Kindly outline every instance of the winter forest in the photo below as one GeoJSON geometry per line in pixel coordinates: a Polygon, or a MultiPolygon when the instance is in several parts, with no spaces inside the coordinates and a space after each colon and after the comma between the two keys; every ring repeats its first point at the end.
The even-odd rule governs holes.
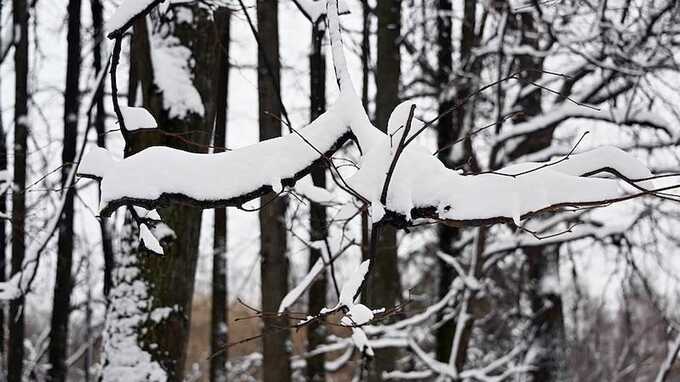
{"type": "Polygon", "coordinates": [[[680,142],[680,2],[665,0],[0,0],[0,382],[39,381],[480,381],[680,381],[680,142]]]}

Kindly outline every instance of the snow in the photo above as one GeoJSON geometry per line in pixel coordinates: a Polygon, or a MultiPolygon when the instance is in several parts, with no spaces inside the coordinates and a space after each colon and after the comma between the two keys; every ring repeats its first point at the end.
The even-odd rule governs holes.
{"type": "Polygon", "coordinates": [[[116,267],[113,273],[113,288],[110,293],[111,304],[109,304],[103,337],[103,366],[101,378],[103,382],[123,382],[144,381],[163,382],[167,380],[167,376],[159,364],[153,360],[151,355],[140,347],[139,331],[141,326],[148,317],[148,308],[151,303],[148,293],[148,286],[140,277],[136,255],[130,244],[134,241],[131,227],[127,237],[123,241],[123,245],[120,251],[116,251],[116,267]]]}
{"type": "Polygon", "coordinates": [[[366,324],[374,318],[374,314],[373,310],[362,304],[356,304],[352,305],[347,313],[341,320],[341,325],[348,326],[360,326],[366,324]]]}
{"type": "Polygon", "coordinates": [[[369,356],[374,356],[374,352],[372,348],[369,343],[366,333],[360,328],[352,328],[352,339],[355,345],[360,352],[364,353],[369,356]]]}
{"type": "Polygon", "coordinates": [[[91,177],[100,179],[104,177],[107,172],[113,167],[117,160],[111,152],[103,148],[95,146],[90,148],[83,157],[78,167],[78,175],[80,176],[91,177]]]}
{"type": "MultiPolygon", "coordinates": [[[[305,16],[309,18],[311,22],[315,23],[322,17],[326,15],[327,6],[327,2],[324,0],[294,0],[305,16]]],[[[347,14],[351,12],[349,8],[344,0],[339,0],[338,2],[339,14],[347,14]]]]}
{"type": "Polygon", "coordinates": [[[125,127],[130,131],[134,131],[142,129],[150,129],[157,128],[158,126],[156,121],[149,111],[144,108],[140,107],[133,107],[121,106],[120,109],[125,123],[125,127]]]}
{"type": "Polygon", "coordinates": [[[318,187],[314,185],[312,181],[311,176],[307,176],[298,181],[295,185],[295,192],[316,203],[326,205],[333,203],[335,199],[334,195],[324,188],[318,187]]]}
{"type": "MultiPolygon", "coordinates": [[[[394,157],[395,149],[413,103],[409,101],[400,104],[391,115],[388,126],[392,138],[376,129],[370,122],[353,87],[346,65],[337,16],[328,18],[334,63],[341,92],[336,104],[322,116],[300,131],[305,140],[294,134],[270,140],[229,152],[214,154],[194,154],[163,147],[153,147],[110,166],[101,182],[103,210],[120,205],[123,200],[134,200],[143,205],[152,205],[165,196],[178,195],[200,202],[207,206],[242,203],[259,195],[268,187],[275,191],[283,190],[283,181],[297,178],[320,156],[317,150],[324,153],[331,151],[351,130],[363,151],[358,170],[347,182],[366,200],[375,201],[380,199],[386,176],[394,157]]],[[[512,219],[518,226],[527,215],[558,206],[592,204],[623,196],[619,182],[608,179],[585,178],[579,176],[607,167],[633,178],[646,177],[649,173],[644,166],[626,153],[614,148],[606,148],[571,156],[568,160],[544,166],[534,163],[518,164],[494,173],[475,175],[462,175],[446,168],[440,160],[414,141],[401,154],[390,182],[384,209],[403,216],[411,222],[414,209],[436,211],[432,217],[454,221],[512,219]]],[[[196,97],[182,85],[172,84],[170,94],[182,95],[182,102],[196,97]]],[[[188,57],[183,57],[185,51],[157,61],[165,64],[173,59],[186,64],[188,57]]],[[[381,216],[380,206],[372,202],[373,220],[381,216]]],[[[172,107],[173,112],[189,112],[191,107],[184,108],[176,105],[172,107]]],[[[329,14],[335,15],[335,2],[329,2],[329,14]]],[[[411,132],[417,131],[422,122],[415,120],[411,132]]],[[[159,78],[166,80],[174,76],[160,73],[159,78]]],[[[156,46],[154,52],[164,52],[156,46]]]]}
{"type": "Polygon", "coordinates": [[[126,0],[120,5],[119,5],[112,17],[108,21],[106,27],[108,34],[124,32],[120,29],[125,27],[134,18],[155,2],[159,2],[159,0],[126,0]]]}
{"type": "Polygon", "coordinates": [[[145,248],[159,255],[163,255],[164,251],[160,243],[150,230],[146,224],[140,224],[140,239],[143,244],[145,248]]]}
{"type": "Polygon", "coordinates": [[[361,286],[363,282],[364,278],[368,271],[370,263],[370,260],[366,260],[359,265],[354,272],[351,273],[349,279],[343,284],[339,298],[338,305],[340,307],[344,306],[348,307],[352,307],[354,304],[354,297],[361,286]]]}
{"type": "Polygon", "coordinates": [[[181,45],[177,38],[170,36],[160,36],[154,32],[151,36],[151,52],[154,71],[154,82],[162,93],[163,105],[170,118],[183,118],[190,114],[203,115],[205,111],[200,95],[193,84],[190,66],[193,60],[191,51],[186,47],[181,45]]]}
{"type": "MultiPolygon", "coordinates": [[[[190,153],[166,147],[152,147],[119,162],[104,161],[104,166],[100,156],[95,157],[87,156],[83,160],[85,167],[100,175],[104,175],[101,184],[101,208],[106,209],[109,203],[118,201],[123,198],[150,201],[156,200],[167,194],[181,194],[198,201],[208,202],[233,198],[250,193],[263,187],[279,187],[281,180],[293,178],[303,171],[315,160],[319,158],[319,154],[295,134],[291,134],[239,149],[217,154],[204,154],[190,153]],[[94,164],[87,163],[91,159],[95,160],[94,164]]],[[[347,125],[343,121],[336,109],[331,109],[307,127],[300,130],[301,134],[321,152],[329,151],[343,135],[348,133],[347,125]]]]}
{"type": "Polygon", "coordinates": [[[291,307],[305,292],[311,285],[318,276],[324,269],[324,262],[320,257],[316,262],[311,269],[300,282],[295,288],[291,289],[281,301],[278,311],[280,313],[282,313],[291,307]]]}

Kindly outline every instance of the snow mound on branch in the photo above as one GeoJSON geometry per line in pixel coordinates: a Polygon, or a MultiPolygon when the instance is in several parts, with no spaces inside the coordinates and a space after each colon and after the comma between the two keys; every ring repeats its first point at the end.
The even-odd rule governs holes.
{"type": "Polygon", "coordinates": [[[299,194],[312,201],[319,204],[325,204],[325,205],[333,203],[335,199],[334,195],[324,188],[318,187],[314,185],[312,181],[311,176],[307,176],[298,181],[295,185],[295,191],[299,194]]]}
{"type": "MultiPolygon", "coordinates": [[[[580,176],[604,168],[610,168],[629,178],[644,178],[652,176],[644,165],[622,150],[612,147],[607,147],[572,156],[566,160],[556,160],[550,163],[529,163],[516,165],[491,173],[476,175],[461,175],[445,167],[441,161],[419,145],[412,143],[404,151],[398,161],[388,188],[386,209],[406,216],[410,221],[413,208],[436,208],[438,217],[451,220],[476,220],[500,218],[511,218],[518,224],[523,216],[553,206],[573,204],[587,204],[622,196],[622,190],[619,182],[608,179],[585,178],[580,176]]],[[[360,170],[348,181],[353,188],[369,200],[379,200],[387,173],[394,156],[396,141],[386,136],[367,150],[361,160],[360,170]]],[[[396,108],[390,122],[393,131],[406,123],[408,102],[396,108]]]]}
{"type": "Polygon", "coordinates": [[[108,34],[120,32],[121,28],[123,28],[138,15],[155,2],[159,0],[125,0],[116,10],[113,15],[108,21],[106,27],[108,34]]]}
{"type": "Polygon", "coordinates": [[[374,313],[371,309],[366,306],[362,304],[356,304],[351,307],[347,313],[341,320],[341,325],[348,326],[360,326],[366,324],[374,318],[374,313]]]}
{"type": "MultiPolygon", "coordinates": [[[[119,162],[107,161],[103,167],[99,156],[94,157],[88,156],[83,160],[85,167],[100,170],[105,167],[106,171],[94,171],[103,177],[101,184],[101,209],[106,208],[109,202],[125,199],[155,201],[165,194],[180,194],[201,202],[219,201],[245,195],[266,186],[270,187],[284,179],[292,178],[309,167],[311,163],[320,158],[317,151],[304,142],[297,134],[291,134],[232,151],[216,154],[203,154],[191,153],[165,147],[152,147],[119,162]],[[90,159],[95,160],[94,164],[87,163],[90,159]]],[[[334,110],[330,110],[307,127],[300,130],[300,134],[318,150],[322,152],[329,151],[337,142],[340,137],[348,133],[347,126],[334,110]]]]}
{"type": "Polygon", "coordinates": [[[158,126],[156,121],[149,111],[144,108],[140,107],[133,107],[121,106],[120,110],[127,130],[132,131],[143,129],[150,129],[157,128],[158,126]]]}
{"type": "Polygon", "coordinates": [[[117,160],[110,151],[100,147],[92,147],[83,157],[78,167],[78,175],[81,176],[92,177],[101,179],[115,164],[117,160]]]}

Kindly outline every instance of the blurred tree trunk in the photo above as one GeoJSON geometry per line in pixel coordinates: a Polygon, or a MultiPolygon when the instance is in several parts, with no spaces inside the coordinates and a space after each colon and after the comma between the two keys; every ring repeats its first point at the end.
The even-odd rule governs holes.
{"type": "MultiPolygon", "coordinates": [[[[361,53],[362,75],[362,105],[370,119],[369,87],[370,71],[370,46],[371,18],[371,11],[367,0],[362,0],[362,32],[361,53]]],[[[367,260],[369,257],[369,249],[370,235],[368,210],[361,210],[361,246],[362,260],[367,260]]]]}
{"type": "Polygon", "coordinates": [[[529,380],[534,382],[553,381],[567,381],[566,362],[566,336],[565,332],[562,301],[559,286],[559,246],[544,246],[542,247],[530,247],[525,249],[528,267],[528,291],[532,315],[531,324],[536,337],[533,347],[535,351],[531,360],[531,364],[534,368],[529,373],[529,380]]]}
{"type": "MultiPolygon", "coordinates": [[[[561,295],[559,287],[559,246],[543,246],[524,249],[527,258],[528,274],[527,291],[531,305],[532,317],[531,321],[532,329],[537,335],[534,345],[535,352],[531,361],[534,368],[529,374],[530,380],[536,382],[566,380],[566,339],[561,295]]],[[[540,33],[537,28],[533,13],[523,12],[514,19],[511,27],[519,31],[521,35],[520,43],[538,50],[540,33]]],[[[511,155],[515,158],[521,155],[538,151],[550,146],[553,138],[553,128],[543,132],[531,135],[521,143],[511,155]]],[[[517,123],[525,122],[529,118],[542,114],[542,91],[534,91],[517,101],[524,114],[512,120],[517,123]]],[[[537,82],[542,76],[543,58],[526,55],[519,55],[518,64],[521,75],[526,81],[537,82]]]]}
{"type": "MultiPolygon", "coordinates": [[[[93,67],[97,73],[103,68],[102,55],[102,46],[105,38],[104,34],[103,7],[101,0],[90,0],[93,28],[92,36],[95,43],[95,47],[93,53],[93,67]]],[[[108,297],[112,282],[112,276],[114,256],[112,243],[106,218],[102,217],[99,219],[102,242],[102,250],[104,261],[104,275],[103,290],[104,296],[108,302],[108,297]]],[[[106,115],[104,95],[105,91],[104,87],[100,88],[95,96],[96,102],[94,125],[97,136],[97,145],[102,148],[106,148],[106,115]]]]}
{"type": "MultiPolygon", "coordinates": [[[[310,120],[313,121],[325,111],[326,105],[325,89],[326,77],[325,57],[322,49],[322,44],[324,36],[324,31],[317,22],[312,28],[312,52],[310,56],[310,120]]],[[[326,240],[328,235],[327,224],[327,215],[325,206],[312,201],[310,208],[310,242],[317,242],[326,240]]],[[[328,282],[325,272],[323,271],[309,289],[309,310],[310,314],[315,314],[325,307],[328,282]]],[[[306,376],[308,381],[325,381],[325,354],[320,354],[307,359],[306,376]]],[[[308,326],[308,340],[307,351],[311,351],[325,342],[327,334],[326,327],[323,323],[316,321],[308,326]]],[[[324,166],[313,166],[311,174],[314,186],[326,188],[326,172],[324,166]]],[[[309,265],[310,269],[322,256],[321,250],[317,248],[310,248],[309,265]]]]}
{"type": "MultiPolygon", "coordinates": [[[[453,71],[453,63],[452,50],[453,46],[452,33],[452,0],[438,0],[437,7],[437,29],[438,63],[437,81],[440,85],[439,94],[440,102],[438,108],[439,115],[443,113],[454,105],[453,97],[446,96],[450,93],[449,85],[453,71]]],[[[452,160],[452,148],[444,148],[456,140],[461,130],[459,125],[454,130],[453,115],[448,115],[438,120],[437,126],[437,143],[440,150],[439,157],[446,166],[452,169],[455,165],[452,160]]],[[[436,336],[436,357],[441,362],[448,362],[455,329],[455,321],[449,320],[441,323],[436,336]]],[[[452,245],[459,235],[459,229],[444,225],[438,225],[437,229],[439,249],[444,253],[451,256],[458,256],[459,252],[453,252],[452,245]]],[[[438,262],[439,268],[438,297],[442,300],[447,294],[454,279],[454,273],[450,266],[440,258],[438,262]]],[[[441,312],[437,321],[442,321],[446,312],[441,312]]]]}
{"type": "MultiPolygon", "coordinates": [[[[226,382],[228,377],[226,366],[228,358],[228,299],[227,236],[227,213],[226,208],[216,208],[214,214],[212,289],[211,342],[211,354],[220,353],[210,359],[210,382],[226,382]]],[[[229,72],[230,24],[231,11],[225,7],[221,7],[215,13],[215,21],[219,37],[219,41],[216,66],[217,84],[215,91],[216,95],[214,145],[213,152],[218,153],[225,151],[226,142],[229,72]]]]}
{"type": "MultiPolygon", "coordinates": [[[[477,84],[481,66],[473,60],[472,52],[476,39],[476,24],[477,0],[465,0],[463,6],[463,16],[460,28],[460,58],[459,62],[461,75],[455,79],[455,97],[440,104],[440,113],[455,105],[460,105],[452,115],[452,125],[449,131],[445,125],[438,128],[438,145],[444,145],[451,144],[455,141],[462,138],[473,129],[474,119],[474,103],[465,101],[474,91],[477,84]]],[[[462,370],[467,361],[468,351],[474,325],[474,318],[470,315],[469,319],[465,320],[461,332],[461,339],[457,349],[457,354],[451,354],[452,347],[456,326],[455,322],[447,322],[438,333],[437,355],[443,361],[448,361],[456,366],[457,370],[462,370]]],[[[462,167],[468,172],[479,172],[479,167],[473,153],[471,137],[467,136],[459,144],[460,148],[456,146],[439,154],[445,157],[444,162],[448,167],[462,167]]],[[[454,252],[453,245],[460,234],[459,230],[442,225],[439,229],[440,250],[448,255],[455,256],[460,254],[454,252]]],[[[454,278],[450,268],[446,265],[440,263],[442,271],[440,282],[440,288],[447,288],[439,291],[441,297],[448,291],[454,278]]],[[[476,245],[472,250],[480,257],[484,250],[487,230],[483,227],[478,229],[476,245]]],[[[477,301],[474,295],[469,300],[467,315],[473,310],[477,301]]],[[[447,42],[445,37],[440,32],[440,47],[444,46],[447,42]]],[[[440,61],[448,66],[447,58],[439,56],[440,61]]],[[[474,261],[470,266],[479,267],[481,261],[474,261]]],[[[447,54],[444,48],[439,55],[447,54]]],[[[442,23],[442,29],[448,28],[442,23]]],[[[442,3],[442,7],[449,6],[442,3]]],[[[475,269],[476,274],[480,269],[475,269]]]]}
{"type": "MultiPolygon", "coordinates": [[[[66,196],[64,208],[59,225],[56,278],[55,283],[52,311],[49,350],[49,360],[51,367],[48,373],[48,379],[52,381],[66,381],[68,371],[65,362],[68,355],[68,330],[70,307],[70,299],[73,286],[72,265],[73,261],[74,231],[74,188],[61,190],[66,196]]],[[[65,188],[76,154],[80,93],[79,89],[81,38],[80,34],[81,20],[81,0],[69,0],[68,7],[67,56],[66,83],[64,97],[64,114],[63,118],[64,129],[62,155],[62,179],[61,186],[65,188]]]]}
{"type": "MultiPolygon", "coordinates": [[[[116,266],[105,336],[108,341],[104,377],[114,379],[121,362],[133,361],[121,366],[138,380],[146,380],[155,377],[133,372],[142,364],[148,372],[158,366],[170,382],[183,380],[191,317],[191,311],[202,214],[201,209],[184,205],[174,205],[157,210],[163,221],[174,233],[175,239],[164,244],[164,257],[140,252],[136,250],[135,232],[128,227],[129,235],[125,239],[116,266]],[[121,347],[131,336],[142,351],[150,355],[150,359],[127,360],[114,352],[126,352],[121,347]],[[135,301],[139,313],[134,320],[124,321],[130,304],[120,306],[117,302],[135,301]]],[[[170,12],[171,20],[164,20],[163,34],[152,38],[170,40],[176,49],[187,49],[191,54],[191,61],[186,63],[189,70],[176,72],[191,78],[204,110],[191,109],[180,113],[167,100],[154,81],[153,63],[146,20],[142,19],[135,24],[131,50],[135,61],[136,76],[141,86],[144,106],[154,115],[161,130],[139,131],[131,133],[128,142],[128,156],[151,146],[161,145],[192,152],[206,153],[214,124],[214,67],[218,48],[215,25],[210,11],[201,4],[172,4],[183,10],[181,19],[173,19],[170,12]]],[[[167,65],[161,62],[155,65],[167,65]]]]}
{"type": "MultiPolygon", "coordinates": [[[[401,0],[378,0],[376,9],[378,20],[377,64],[376,77],[376,124],[379,129],[386,131],[390,114],[400,101],[399,94],[401,56],[400,58],[401,8],[401,0]]],[[[369,275],[366,290],[366,298],[368,305],[373,308],[384,307],[388,309],[396,305],[401,297],[401,287],[398,266],[397,236],[396,229],[391,226],[385,226],[381,230],[373,265],[373,274],[369,275]]],[[[371,381],[382,380],[381,372],[395,369],[395,362],[398,353],[397,349],[385,348],[377,352],[369,377],[371,381]]]]}
{"type": "MultiPolygon", "coordinates": [[[[0,306],[0,380],[6,379],[5,348],[5,305],[0,306]]],[[[0,282],[6,281],[6,241],[7,237],[6,232],[6,222],[3,218],[0,222],[0,282]]],[[[0,96],[0,171],[7,171],[7,147],[6,136],[2,117],[2,99],[0,96]]],[[[0,194],[0,211],[7,212],[6,193],[0,194]]],[[[0,0],[0,15],[2,15],[3,7],[3,0],[0,0]]],[[[3,46],[2,32],[0,34],[0,46],[3,46]]],[[[2,79],[0,75],[0,90],[2,87],[2,79]]]]}
{"type": "MultiPolygon", "coordinates": [[[[259,123],[260,141],[281,136],[281,121],[282,106],[280,102],[280,73],[278,17],[278,0],[257,0],[257,27],[259,34],[258,65],[259,123]]],[[[281,301],[287,292],[288,284],[287,231],[285,222],[286,201],[272,193],[261,198],[262,205],[269,204],[259,210],[261,237],[260,262],[262,311],[267,312],[276,312],[281,301]]],[[[285,318],[263,318],[263,382],[283,382],[291,380],[291,372],[289,359],[291,350],[290,331],[286,329],[288,322],[285,318]]]]}
{"type": "MultiPolygon", "coordinates": [[[[12,205],[12,256],[11,260],[12,274],[20,273],[25,252],[25,225],[26,207],[25,192],[27,172],[26,164],[28,125],[28,75],[29,55],[28,28],[29,14],[27,0],[13,0],[13,22],[15,33],[20,34],[15,39],[15,54],[14,58],[15,72],[14,151],[12,205]]],[[[22,296],[10,302],[10,310],[8,319],[9,337],[8,362],[8,382],[18,382],[22,381],[24,350],[24,297],[22,296]]]]}

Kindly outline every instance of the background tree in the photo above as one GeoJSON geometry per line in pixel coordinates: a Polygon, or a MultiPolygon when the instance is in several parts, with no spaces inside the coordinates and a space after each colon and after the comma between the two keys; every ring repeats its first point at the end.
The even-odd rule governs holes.
{"type": "MultiPolygon", "coordinates": [[[[258,102],[260,134],[260,141],[281,136],[281,117],[282,109],[280,94],[279,32],[278,17],[278,0],[257,0],[258,57],[258,102]]],[[[276,312],[281,301],[288,289],[287,228],[285,221],[286,201],[273,193],[261,198],[262,207],[259,211],[261,239],[260,264],[262,310],[266,312],[276,312]]],[[[290,354],[290,334],[287,329],[287,319],[275,317],[263,319],[263,378],[264,382],[289,381],[291,377],[289,358],[290,354]]]]}
{"type": "MultiPolygon", "coordinates": [[[[377,64],[375,78],[377,91],[375,104],[376,109],[375,122],[377,127],[383,131],[387,131],[388,121],[390,114],[400,101],[399,88],[401,73],[401,57],[399,40],[401,35],[401,1],[393,1],[377,0],[376,13],[378,21],[377,38],[377,64]]],[[[366,303],[370,306],[395,306],[401,299],[401,287],[400,274],[398,268],[398,254],[397,233],[396,229],[390,226],[384,226],[371,234],[379,238],[375,258],[370,260],[374,262],[374,272],[368,277],[366,292],[366,303]]],[[[382,371],[394,369],[397,353],[388,349],[384,349],[377,354],[370,376],[371,380],[381,380],[382,371]]]]}
{"type": "MultiPolygon", "coordinates": [[[[312,24],[312,51],[310,55],[310,120],[312,121],[319,117],[326,109],[326,75],[325,56],[323,52],[324,29],[321,25],[325,20],[320,20],[312,24]]],[[[314,201],[310,201],[310,241],[318,243],[326,242],[328,238],[328,229],[327,212],[325,206],[314,201]]],[[[308,311],[319,311],[327,306],[326,296],[328,289],[328,282],[325,271],[310,285],[308,311]]],[[[325,354],[320,354],[307,359],[306,378],[310,381],[325,381],[325,354]]],[[[326,342],[327,328],[321,323],[316,322],[311,324],[308,329],[308,343],[307,348],[309,352],[326,342]]],[[[311,176],[314,186],[326,189],[326,174],[325,167],[319,166],[312,170],[311,176]]],[[[322,258],[322,251],[317,247],[310,247],[309,265],[310,270],[318,260],[322,258]]]]}
{"type": "MultiPolygon", "coordinates": [[[[22,271],[22,264],[25,252],[25,235],[26,197],[25,193],[27,165],[26,161],[27,149],[27,138],[29,126],[28,104],[29,100],[28,86],[29,49],[28,34],[29,9],[26,0],[12,0],[13,29],[19,32],[15,39],[14,59],[15,71],[15,83],[13,160],[12,221],[12,244],[11,257],[12,275],[22,271]]],[[[24,315],[23,308],[24,300],[23,296],[10,302],[8,322],[9,333],[8,360],[8,382],[18,382],[22,380],[24,354],[24,315]]]]}
{"type": "MultiPolygon", "coordinates": [[[[49,359],[51,366],[49,373],[49,379],[53,381],[66,381],[68,372],[65,361],[69,353],[68,342],[70,305],[73,282],[72,270],[74,246],[74,200],[75,188],[66,188],[62,192],[66,193],[65,204],[59,227],[59,234],[57,258],[57,266],[50,337],[49,359]]],[[[64,115],[63,124],[64,128],[62,158],[62,187],[68,187],[69,174],[76,156],[80,94],[79,81],[81,71],[80,67],[81,59],[81,0],[70,0],[68,7],[68,21],[66,83],[64,97],[64,115]]]]}
{"type": "MultiPolygon", "coordinates": [[[[210,378],[212,382],[227,381],[228,372],[226,365],[228,358],[228,299],[227,236],[227,213],[226,208],[216,208],[214,212],[213,254],[212,275],[212,296],[211,337],[211,353],[215,355],[210,361],[210,378]]],[[[216,72],[218,77],[215,91],[216,95],[215,128],[213,143],[213,153],[225,152],[227,125],[227,107],[230,65],[229,60],[231,10],[226,7],[220,7],[215,12],[215,23],[219,36],[217,50],[216,72]]]]}

